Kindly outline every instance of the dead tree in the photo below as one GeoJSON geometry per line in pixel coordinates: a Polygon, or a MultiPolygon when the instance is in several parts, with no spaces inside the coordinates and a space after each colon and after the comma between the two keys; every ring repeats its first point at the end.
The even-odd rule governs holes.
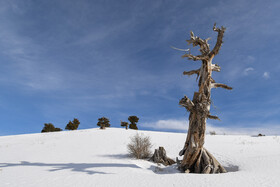
{"type": "Polygon", "coordinates": [[[233,89],[225,84],[217,83],[212,79],[212,71],[220,72],[220,67],[216,64],[212,64],[212,61],[215,55],[217,55],[221,47],[223,40],[224,33],[226,29],[222,26],[221,28],[217,28],[215,23],[213,29],[213,30],[218,32],[217,40],[215,46],[211,51],[208,42],[210,38],[206,39],[202,39],[194,35],[194,33],[190,32],[191,37],[190,40],[187,40],[188,44],[192,44],[194,47],[199,45],[201,54],[196,56],[189,53],[187,53],[181,57],[185,58],[186,57],[190,60],[196,61],[200,61],[203,63],[199,69],[185,72],[182,73],[185,75],[196,75],[199,80],[198,84],[199,88],[198,92],[195,92],[192,100],[185,96],[180,100],[179,104],[184,107],[190,112],[189,119],[189,127],[186,141],[184,147],[178,155],[183,156],[183,160],[179,162],[179,169],[187,173],[225,173],[226,171],[220,163],[203,147],[204,143],[206,126],[206,122],[207,118],[212,119],[219,120],[219,118],[210,114],[211,94],[211,88],[224,88],[229,90],[233,89]]]}

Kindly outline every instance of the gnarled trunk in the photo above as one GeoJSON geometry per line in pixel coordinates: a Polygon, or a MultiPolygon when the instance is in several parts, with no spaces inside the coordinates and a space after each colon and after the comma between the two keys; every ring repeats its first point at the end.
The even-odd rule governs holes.
{"type": "Polygon", "coordinates": [[[191,100],[186,96],[180,100],[179,104],[184,107],[190,112],[189,119],[189,126],[187,138],[184,146],[183,150],[180,151],[179,155],[182,156],[184,155],[183,160],[179,162],[179,169],[187,173],[222,173],[227,172],[216,159],[203,147],[204,143],[206,126],[206,122],[207,118],[214,119],[220,119],[216,116],[210,115],[211,93],[211,89],[214,88],[221,87],[227,89],[233,89],[225,84],[215,83],[212,77],[212,71],[220,71],[220,67],[216,64],[212,64],[212,60],[219,50],[221,46],[223,36],[225,29],[224,27],[218,28],[214,25],[213,30],[218,32],[218,36],[216,44],[212,51],[210,51],[209,44],[206,42],[210,39],[202,40],[201,38],[194,36],[193,32],[191,32],[191,39],[186,41],[194,46],[200,45],[200,49],[201,55],[195,56],[188,54],[182,56],[192,60],[201,60],[202,62],[201,68],[183,73],[185,75],[191,75],[196,74],[199,78],[199,91],[194,93],[193,100],[191,100]]]}

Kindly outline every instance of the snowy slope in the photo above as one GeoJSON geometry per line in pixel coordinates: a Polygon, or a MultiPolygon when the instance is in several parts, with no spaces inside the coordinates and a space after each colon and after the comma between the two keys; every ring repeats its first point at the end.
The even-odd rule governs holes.
{"type": "MultiPolygon", "coordinates": [[[[26,186],[30,187],[49,186],[137,186],[232,186],[264,186],[275,187],[280,186],[280,137],[271,136],[260,137],[220,135],[213,136],[207,135],[205,146],[229,172],[225,174],[204,175],[200,174],[187,174],[179,173],[174,166],[165,167],[143,160],[138,160],[132,159],[127,156],[127,150],[126,146],[129,141],[129,137],[133,136],[137,132],[133,130],[129,130],[114,128],[107,128],[106,130],[92,129],[67,132],[59,132],[39,134],[31,134],[0,137],[0,186],[26,186]]],[[[153,132],[144,131],[137,131],[150,136],[153,144],[153,149],[159,146],[164,146],[168,156],[175,159],[182,147],[187,134],[179,133],[153,132]]]]}

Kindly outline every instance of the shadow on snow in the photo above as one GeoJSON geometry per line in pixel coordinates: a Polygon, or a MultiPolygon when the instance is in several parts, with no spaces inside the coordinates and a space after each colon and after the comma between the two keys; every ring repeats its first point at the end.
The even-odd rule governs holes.
{"type": "MultiPolygon", "coordinates": [[[[156,165],[158,166],[153,165],[148,169],[152,171],[156,174],[168,174],[183,173],[177,169],[177,165],[175,164],[174,164],[170,166],[164,166],[160,164],[156,165]]],[[[235,172],[239,171],[239,166],[233,165],[229,165],[227,166],[223,166],[227,171],[227,173],[231,172],[235,172]]],[[[193,174],[195,174],[194,172],[193,174]]]]}
{"type": "Polygon", "coordinates": [[[114,158],[119,159],[132,158],[127,154],[107,154],[109,155],[105,154],[107,155],[98,155],[101,157],[114,158]]]}
{"type": "MultiPolygon", "coordinates": [[[[166,174],[183,173],[177,169],[177,165],[175,164],[174,164],[170,166],[165,166],[161,164],[156,164],[158,165],[152,165],[147,169],[152,171],[156,174],[166,174]]],[[[100,157],[114,158],[117,159],[127,159],[132,158],[127,154],[112,154],[108,155],[100,155],[100,157]]],[[[226,169],[227,173],[231,172],[235,172],[239,171],[239,166],[230,164],[231,165],[223,166],[226,169]]],[[[156,163],[152,162],[150,162],[154,164],[156,163]]]]}
{"type": "Polygon", "coordinates": [[[228,172],[235,172],[239,171],[239,166],[233,165],[229,165],[227,166],[223,166],[226,170],[228,172]]]}
{"type": "Polygon", "coordinates": [[[33,163],[25,161],[20,162],[22,163],[0,163],[0,168],[20,166],[31,166],[46,167],[50,167],[54,168],[49,170],[50,172],[64,170],[68,170],[68,169],[75,172],[83,172],[91,175],[94,174],[111,174],[109,173],[102,172],[90,170],[87,169],[93,168],[120,167],[137,168],[141,168],[136,165],[132,164],[127,164],[107,163],[58,163],[54,164],[48,163],[33,163]]]}

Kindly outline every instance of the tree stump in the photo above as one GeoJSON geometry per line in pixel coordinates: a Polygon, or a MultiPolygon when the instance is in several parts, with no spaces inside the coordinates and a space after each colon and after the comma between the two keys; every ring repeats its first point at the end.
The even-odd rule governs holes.
{"type": "Polygon", "coordinates": [[[156,163],[160,163],[166,166],[168,165],[172,165],[172,164],[176,163],[174,160],[166,156],[166,152],[164,148],[165,147],[159,147],[159,149],[155,149],[155,151],[153,155],[149,160],[154,162],[156,163]]]}

